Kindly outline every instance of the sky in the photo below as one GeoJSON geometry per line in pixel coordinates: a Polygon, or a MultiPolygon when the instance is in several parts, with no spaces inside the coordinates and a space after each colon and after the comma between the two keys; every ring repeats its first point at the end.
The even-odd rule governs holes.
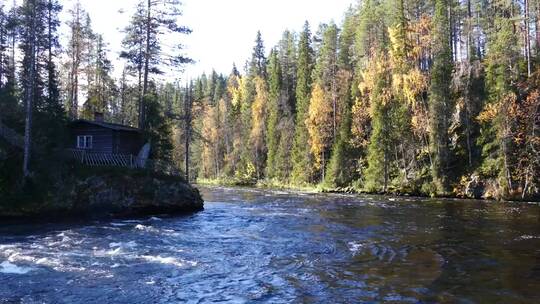
{"type": "MultiPolygon", "coordinates": [[[[195,64],[187,66],[184,74],[173,78],[184,79],[195,78],[204,72],[209,73],[214,69],[219,73],[228,74],[231,70],[234,61],[240,70],[251,55],[257,30],[261,31],[267,53],[279,40],[284,30],[300,31],[305,21],[309,21],[314,32],[319,23],[334,21],[339,24],[342,19],[346,9],[357,0],[183,0],[183,16],[180,23],[188,26],[193,30],[192,34],[185,36],[182,42],[185,47],[186,55],[195,60],[195,64]]],[[[121,47],[121,42],[123,35],[121,31],[129,22],[131,14],[138,0],[79,0],[90,15],[94,31],[103,34],[105,41],[109,43],[110,59],[115,62],[116,74],[120,73],[122,68],[121,62],[118,58],[121,47]]],[[[64,24],[61,29],[63,42],[67,40],[67,29],[65,22],[68,18],[67,10],[72,7],[76,0],[61,0],[64,10],[60,17],[64,24]]]]}

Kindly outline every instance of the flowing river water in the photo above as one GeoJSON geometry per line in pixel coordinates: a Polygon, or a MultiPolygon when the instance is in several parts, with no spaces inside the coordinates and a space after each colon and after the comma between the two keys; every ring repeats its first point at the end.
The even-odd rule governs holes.
{"type": "Polygon", "coordinates": [[[182,217],[155,217],[136,220],[119,220],[73,224],[0,225],[0,303],[274,303],[540,303],[540,206],[533,204],[508,204],[478,201],[442,200],[325,194],[303,194],[292,192],[202,187],[201,191],[205,200],[205,211],[182,217]]]}

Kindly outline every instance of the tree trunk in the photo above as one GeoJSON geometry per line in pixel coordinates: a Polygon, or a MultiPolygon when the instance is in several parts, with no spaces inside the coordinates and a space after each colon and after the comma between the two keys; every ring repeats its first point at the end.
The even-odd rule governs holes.
{"type": "Polygon", "coordinates": [[[28,46],[30,53],[29,63],[30,67],[28,78],[26,81],[25,95],[26,107],[25,127],[24,144],[23,173],[25,179],[30,176],[30,171],[29,164],[31,156],[32,126],[33,103],[34,95],[34,83],[36,64],[36,6],[35,1],[30,2],[32,6],[31,15],[31,22],[28,40],[28,46]]]}
{"type": "Polygon", "coordinates": [[[389,180],[388,171],[388,154],[385,148],[384,155],[384,162],[383,167],[384,173],[384,179],[383,192],[386,193],[388,188],[388,178],[389,180]]]}
{"type": "MultiPolygon", "coordinates": [[[[13,83],[13,85],[15,81],[16,67],[16,61],[15,56],[16,58],[15,50],[16,46],[17,34],[17,30],[12,29],[11,34],[11,56],[10,61],[11,75],[13,83]]],[[[13,8],[17,7],[17,5],[16,0],[13,0],[13,8]]]]}
{"type": "Polygon", "coordinates": [[[467,0],[467,36],[466,55],[469,62],[471,61],[472,54],[471,50],[472,44],[472,13],[471,0],[467,0]]]}
{"type": "Polygon", "coordinates": [[[78,115],[78,103],[79,71],[81,52],[81,44],[80,37],[81,33],[80,18],[80,6],[76,5],[74,25],[72,29],[72,49],[71,68],[70,83],[71,81],[70,90],[70,113],[71,119],[77,119],[78,115]]]}
{"type": "Polygon", "coordinates": [[[532,67],[531,66],[531,53],[530,34],[529,13],[529,0],[524,0],[524,11],[525,17],[524,15],[525,29],[525,47],[527,66],[527,74],[530,78],[532,72],[531,71],[532,67]]]}
{"type": "Polygon", "coordinates": [[[53,9],[51,0],[49,0],[48,3],[48,13],[47,18],[48,34],[47,32],[48,38],[47,44],[48,56],[47,68],[48,70],[48,97],[51,98],[53,94],[52,90],[52,86],[53,78],[54,77],[52,69],[53,65],[53,40],[52,25],[53,27],[52,21],[53,23],[52,16],[52,9],[53,9]]]}
{"type": "Polygon", "coordinates": [[[186,92],[184,109],[185,115],[185,128],[186,126],[185,135],[185,171],[186,181],[189,182],[190,180],[190,173],[189,168],[190,154],[189,156],[190,151],[191,129],[191,111],[192,109],[191,84],[188,86],[186,86],[186,92]]]}
{"type": "Polygon", "coordinates": [[[149,65],[150,61],[150,49],[151,27],[151,23],[152,14],[151,16],[152,4],[152,0],[147,0],[147,17],[145,27],[146,25],[146,39],[145,43],[144,64],[144,74],[142,96],[140,103],[139,124],[140,128],[144,127],[145,116],[145,112],[144,97],[147,93],[148,87],[149,65]]]}
{"type": "Polygon", "coordinates": [[[540,46],[540,1],[538,0],[536,0],[536,11],[535,22],[536,48],[536,54],[538,57],[538,54],[540,46]]]}

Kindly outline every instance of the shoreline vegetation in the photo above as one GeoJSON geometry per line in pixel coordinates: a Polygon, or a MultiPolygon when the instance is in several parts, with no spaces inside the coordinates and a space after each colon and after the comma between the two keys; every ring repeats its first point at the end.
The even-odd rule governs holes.
{"type": "Polygon", "coordinates": [[[361,188],[355,188],[354,186],[342,187],[333,187],[321,184],[315,185],[298,185],[283,183],[279,181],[244,181],[238,179],[224,178],[219,179],[199,179],[195,182],[195,186],[199,185],[213,187],[236,187],[251,188],[263,190],[287,190],[305,193],[328,193],[349,194],[358,195],[362,194],[369,195],[379,195],[391,197],[408,197],[429,198],[452,199],[475,200],[480,200],[492,202],[505,202],[528,203],[538,203],[538,200],[534,200],[524,199],[517,197],[513,199],[506,199],[498,197],[470,196],[452,193],[445,195],[434,195],[431,193],[394,191],[380,192],[367,191],[361,188]]]}

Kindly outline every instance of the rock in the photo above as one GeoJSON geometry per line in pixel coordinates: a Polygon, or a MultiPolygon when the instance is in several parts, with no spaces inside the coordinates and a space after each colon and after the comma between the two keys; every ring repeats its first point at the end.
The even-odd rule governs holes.
{"type": "Polygon", "coordinates": [[[485,191],[485,187],[483,182],[477,174],[473,174],[472,176],[471,174],[470,180],[466,183],[464,192],[467,197],[472,198],[478,199],[483,197],[485,191]]]}
{"type": "Polygon", "coordinates": [[[51,201],[45,204],[40,213],[59,213],[73,215],[78,217],[95,218],[125,217],[146,215],[187,213],[199,211],[204,208],[203,200],[198,190],[179,178],[167,176],[153,176],[134,171],[122,173],[103,170],[101,172],[82,177],[78,174],[71,174],[67,179],[57,185],[51,195],[51,201]]]}

